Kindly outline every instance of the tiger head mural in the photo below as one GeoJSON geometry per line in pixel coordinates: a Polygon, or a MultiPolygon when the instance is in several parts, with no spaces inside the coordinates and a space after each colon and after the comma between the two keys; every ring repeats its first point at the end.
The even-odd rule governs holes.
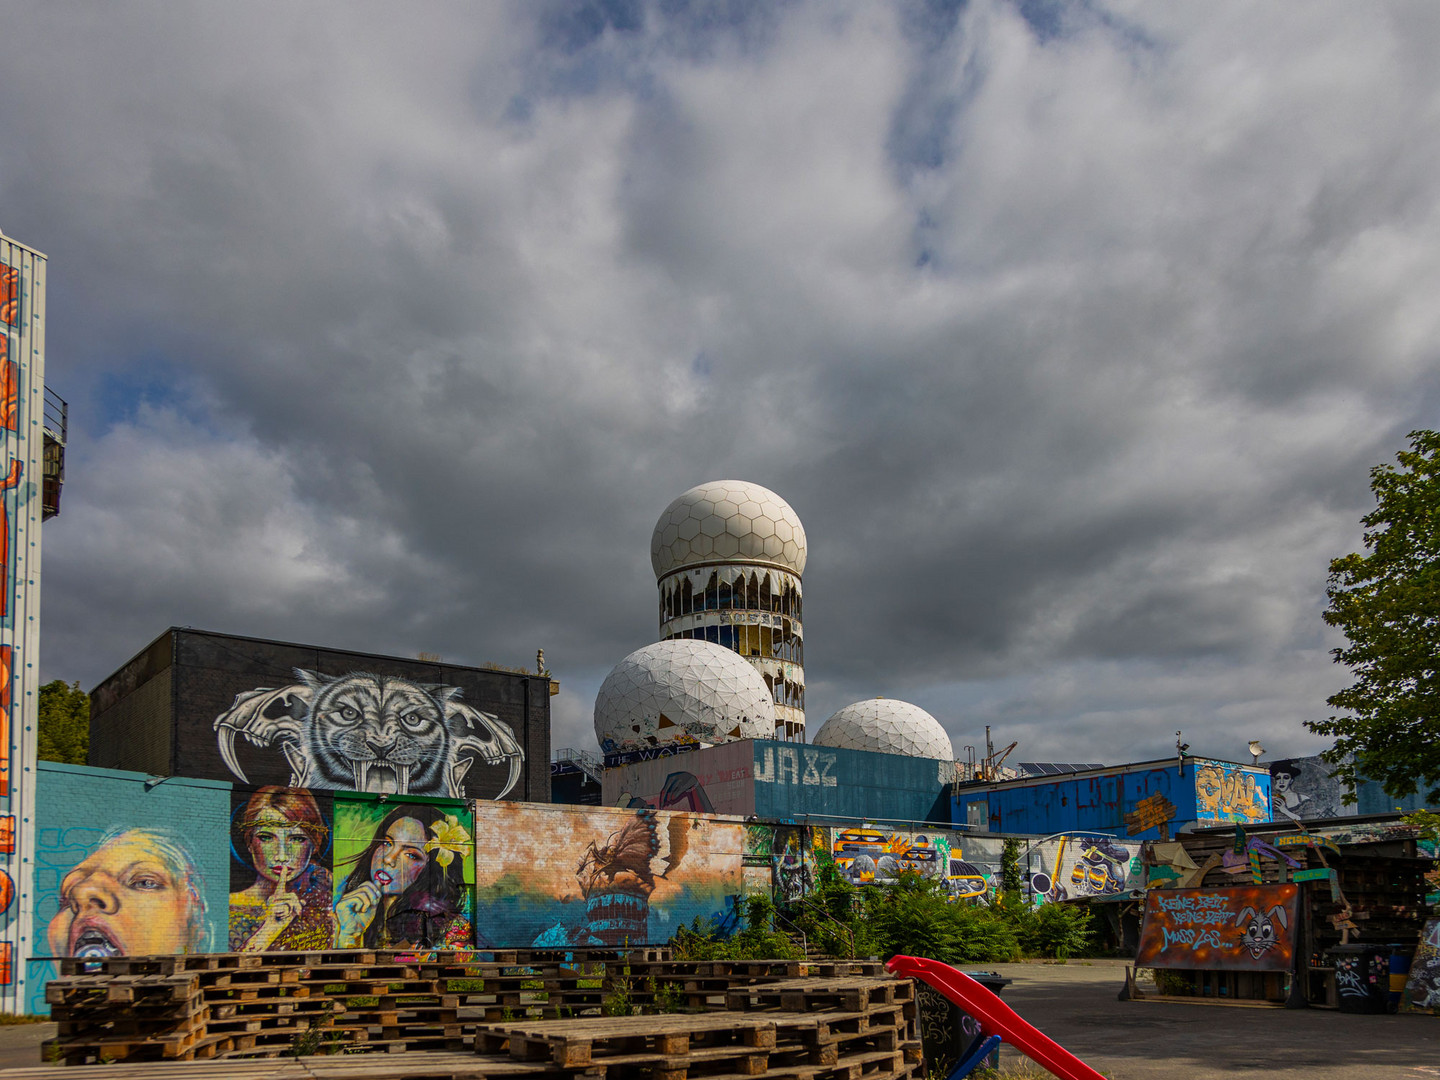
{"type": "Polygon", "coordinates": [[[356,671],[336,678],[296,668],[296,684],[245,691],[214,722],[222,758],[235,777],[248,782],[235,751],[237,735],[260,747],[278,746],[291,768],[290,787],[349,789],[366,792],[464,797],[463,781],[478,760],[489,766],[508,765],[508,780],[496,798],[503,798],[519,779],[525,755],[511,728],[493,715],[462,704],[458,687],[423,684],[401,678],[356,671]]]}

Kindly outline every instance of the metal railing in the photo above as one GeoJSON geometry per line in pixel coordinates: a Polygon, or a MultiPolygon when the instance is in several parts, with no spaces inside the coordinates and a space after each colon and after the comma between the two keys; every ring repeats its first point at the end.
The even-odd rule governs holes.
{"type": "Polygon", "coordinates": [[[44,431],[62,446],[66,444],[68,428],[68,403],[50,388],[46,385],[44,407],[44,431]]]}
{"type": "Polygon", "coordinates": [[[568,747],[552,750],[551,759],[552,764],[565,763],[573,765],[597,783],[602,783],[603,763],[596,756],[577,749],[568,747]]]}

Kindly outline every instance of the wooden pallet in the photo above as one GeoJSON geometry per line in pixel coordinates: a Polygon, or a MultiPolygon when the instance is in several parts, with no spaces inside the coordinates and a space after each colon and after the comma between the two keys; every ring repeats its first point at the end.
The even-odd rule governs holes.
{"type": "Polygon", "coordinates": [[[791,1012],[801,1012],[819,1009],[832,1009],[848,1012],[864,1012],[873,1007],[913,1001],[913,982],[902,980],[850,977],[833,979],[793,979],[732,989],[726,995],[726,1010],[743,1011],[758,1009],[775,1009],[791,1012]]]}
{"type": "Polygon", "coordinates": [[[644,1073],[656,1080],[688,1080],[693,1077],[726,1075],[755,1076],[765,1074],[777,1034],[774,1024],[763,1018],[711,1014],[700,1016],[599,1017],[576,1020],[532,1021],[481,1025],[476,1032],[476,1050],[488,1054],[507,1053],[516,1060],[549,1064],[566,1071],[580,1071],[609,1078],[634,1076],[644,1073]]]}

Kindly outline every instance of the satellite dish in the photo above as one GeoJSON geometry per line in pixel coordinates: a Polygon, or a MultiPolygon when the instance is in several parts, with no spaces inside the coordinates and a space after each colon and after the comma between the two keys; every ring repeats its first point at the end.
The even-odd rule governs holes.
{"type": "Polygon", "coordinates": [[[1265,749],[1261,743],[1257,740],[1251,740],[1248,747],[1249,751],[1252,755],[1252,764],[1258,764],[1259,757],[1265,753],[1265,749]]]}

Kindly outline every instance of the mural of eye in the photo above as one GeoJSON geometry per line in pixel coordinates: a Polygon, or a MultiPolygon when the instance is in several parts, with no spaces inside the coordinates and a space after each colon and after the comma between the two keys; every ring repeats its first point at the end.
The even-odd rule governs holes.
{"type": "Polygon", "coordinates": [[[339,711],[339,715],[342,720],[347,723],[352,723],[358,719],[360,714],[353,706],[345,705],[339,711]]]}
{"type": "Polygon", "coordinates": [[[420,712],[412,712],[401,717],[401,723],[409,730],[414,731],[418,731],[425,727],[430,722],[430,718],[420,712]]]}

